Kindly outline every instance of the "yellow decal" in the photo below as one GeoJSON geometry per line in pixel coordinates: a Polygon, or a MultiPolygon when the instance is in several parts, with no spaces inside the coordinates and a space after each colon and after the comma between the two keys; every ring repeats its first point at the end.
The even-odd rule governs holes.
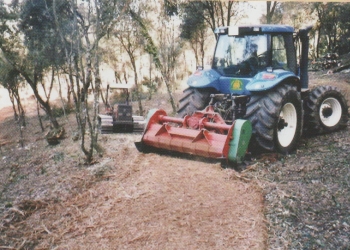
{"type": "Polygon", "coordinates": [[[242,81],[241,81],[237,79],[233,80],[232,79],[231,85],[231,89],[234,90],[242,90],[243,85],[242,81]]]}

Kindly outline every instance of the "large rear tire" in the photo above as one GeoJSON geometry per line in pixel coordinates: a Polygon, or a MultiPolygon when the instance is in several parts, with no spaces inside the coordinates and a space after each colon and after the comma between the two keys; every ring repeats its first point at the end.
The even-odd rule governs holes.
{"type": "Polygon", "coordinates": [[[297,146],[302,133],[303,113],[301,97],[296,87],[290,84],[283,84],[273,89],[263,93],[256,93],[252,94],[250,102],[247,105],[247,110],[245,118],[251,121],[253,128],[253,134],[250,148],[253,151],[259,151],[262,149],[270,151],[276,151],[283,154],[289,153],[295,150],[297,146]]]}
{"type": "Polygon", "coordinates": [[[199,110],[203,110],[209,103],[210,99],[210,94],[214,93],[214,89],[204,88],[202,89],[189,87],[183,91],[183,93],[179,101],[179,108],[177,112],[177,116],[179,117],[183,117],[186,115],[192,115],[195,111],[199,110]]]}
{"type": "Polygon", "coordinates": [[[309,135],[325,133],[333,132],[344,128],[347,126],[348,116],[348,108],[347,103],[344,97],[340,91],[336,87],[330,86],[318,86],[310,92],[308,97],[305,103],[305,132],[309,135]]]}

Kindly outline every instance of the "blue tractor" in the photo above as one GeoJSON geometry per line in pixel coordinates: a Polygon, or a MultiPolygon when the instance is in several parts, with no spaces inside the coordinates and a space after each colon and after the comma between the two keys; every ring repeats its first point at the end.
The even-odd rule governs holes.
{"type": "Polygon", "coordinates": [[[276,151],[284,154],[289,153],[296,149],[302,133],[323,133],[335,131],[346,127],[348,119],[348,107],[345,98],[337,88],[332,86],[319,86],[310,91],[308,85],[308,58],[309,40],[308,33],[311,28],[302,29],[296,32],[293,27],[281,25],[258,25],[254,26],[226,27],[217,28],[215,32],[218,36],[217,42],[211,69],[206,70],[198,69],[188,80],[188,88],[184,90],[179,102],[178,117],[184,117],[204,108],[209,104],[214,107],[215,112],[219,113],[228,125],[238,119],[250,120],[252,128],[251,148],[258,148],[270,151],[276,151]]]}

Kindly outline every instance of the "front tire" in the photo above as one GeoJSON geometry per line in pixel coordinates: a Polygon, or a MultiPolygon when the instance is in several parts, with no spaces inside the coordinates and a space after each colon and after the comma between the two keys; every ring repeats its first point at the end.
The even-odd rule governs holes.
{"type": "Polygon", "coordinates": [[[251,151],[257,151],[261,148],[270,151],[276,151],[283,154],[286,154],[294,151],[298,144],[302,131],[302,123],[303,113],[301,97],[296,87],[290,84],[283,84],[273,89],[263,93],[255,93],[251,96],[251,100],[247,105],[247,110],[245,118],[251,121],[253,128],[253,139],[251,145],[251,151]]]}
{"type": "Polygon", "coordinates": [[[347,126],[348,116],[348,108],[347,103],[344,97],[341,93],[336,87],[330,86],[318,86],[310,92],[308,97],[305,103],[305,117],[306,125],[305,127],[307,134],[317,134],[333,132],[344,128],[347,126]]]}
{"type": "Polygon", "coordinates": [[[179,108],[177,112],[177,116],[179,117],[183,117],[186,115],[192,115],[195,111],[200,110],[202,110],[209,104],[210,100],[210,94],[214,93],[214,89],[204,88],[202,88],[204,89],[188,87],[190,88],[185,89],[179,101],[179,108]]]}

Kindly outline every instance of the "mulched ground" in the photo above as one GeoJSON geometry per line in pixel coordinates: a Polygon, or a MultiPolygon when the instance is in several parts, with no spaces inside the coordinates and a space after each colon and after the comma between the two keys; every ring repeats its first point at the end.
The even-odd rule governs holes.
{"type": "Polygon", "coordinates": [[[289,156],[271,155],[263,156],[257,164],[241,173],[242,177],[252,180],[258,180],[259,185],[265,192],[265,214],[268,222],[269,234],[269,249],[350,249],[350,215],[349,211],[350,201],[350,143],[349,128],[336,133],[303,139],[302,144],[297,153],[289,156]]]}

